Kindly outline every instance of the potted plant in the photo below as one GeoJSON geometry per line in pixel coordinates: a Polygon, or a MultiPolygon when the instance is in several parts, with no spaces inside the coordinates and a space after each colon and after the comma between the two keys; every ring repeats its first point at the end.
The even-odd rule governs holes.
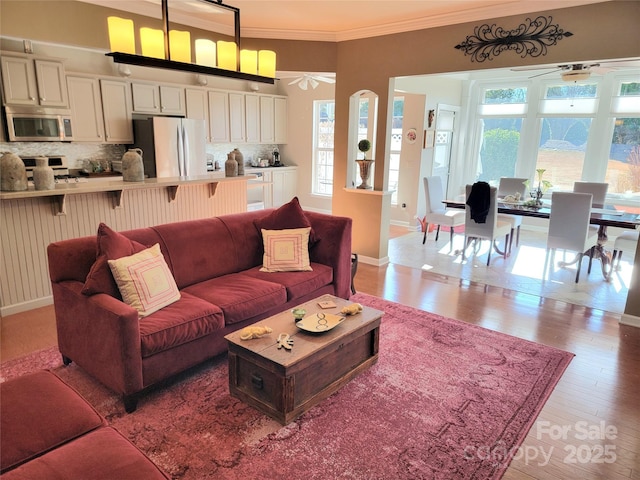
{"type": "Polygon", "coordinates": [[[368,184],[368,182],[370,175],[370,167],[374,160],[366,158],[366,154],[371,148],[371,142],[367,139],[363,139],[358,142],[358,148],[363,154],[363,159],[358,159],[355,161],[359,164],[360,176],[363,182],[356,188],[361,189],[369,189],[373,188],[368,184]]]}
{"type": "Polygon", "coordinates": [[[366,160],[366,152],[368,152],[371,148],[371,142],[367,139],[363,139],[358,142],[358,148],[363,154],[363,160],[366,160]]]}

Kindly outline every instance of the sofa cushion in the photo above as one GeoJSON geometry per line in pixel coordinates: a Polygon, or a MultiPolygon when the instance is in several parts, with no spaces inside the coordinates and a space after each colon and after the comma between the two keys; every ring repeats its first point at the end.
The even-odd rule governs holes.
{"type": "Polygon", "coordinates": [[[188,342],[204,336],[224,327],[224,318],[221,309],[205,300],[193,296],[183,291],[178,301],[162,309],[155,312],[139,321],[142,357],[145,358],[154,354],[188,342]]]}
{"type": "Polygon", "coordinates": [[[47,453],[3,475],[3,480],[62,479],[121,480],[144,480],[166,479],[170,478],[164,474],[139,450],[111,426],[99,429],[47,453]]]}
{"type": "Polygon", "coordinates": [[[292,272],[278,272],[270,273],[261,271],[261,267],[257,267],[241,272],[241,274],[267,281],[278,283],[284,286],[287,292],[287,300],[302,297],[317,290],[323,286],[331,284],[333,280],[333,269],[326,265],[315,263],[310,263],[312,271],[292,272]]]}
{"type": "MultiPolygon", "coordinates": [[[[40,371],[10,380],[0,384],[0,471],[5,471],[106,424],[103,419],[78,393],[50,371],[40,371]]],[[[30,478],[46,478],[41,475],[30,478]]]]}
{"type": "Polygon", "coordinates": [[[97,243],[96,260],[87,276],[82,293],[86,295],[91,295],[99,293],[106,293],[116,298],[121,299],[120,293],[117,285],[113,277],[108,264],[108,260],[116,259],[138,253],[148,247],[135,241],[129,239],[123,235],[113,230],[104,223],[100,223],[97,233],[97,243]]]}
{"type": "Polygon", "coordinates": [[[281,206],[265,217],[253,220],[259,232],[264,229],[267,230],[275,230],[294,229],[307,227],[311,228],[309,238],[310,246],[313,246],[318,240],[316,233],[312,227],[311,223],[300,205],[298,198],[294,197],[291,201],[281,206]]]}
{"type": "Polygon", "coordinates": [[[287,301],[287,295],[285,287],[279,284],[258,279],[241,273],[237,273],[214,278],[185,288],[181,290],[208,301],[220,307],[224,314],[224,320],[227,325],[243,321],[283,304],[287,301]]]}
{"type": "Polygon", "coordinates": [[[267,272],[302,271],[307,271],[311,270],[309,257],[309,235],[310,227],[304,228],[280,230],[268,230],[262,229],[264,253],[262,271],[267,272]]]}
{"type": "Polygon", "coordinates": [[[146,316],[171,304],[180,299],[180,294],[172,274],[168,267],[160,250],[159,243],[151,247],[133,255],[113,260],[107,260],[124,302],[137,310],[141,317],[146,316]]]}

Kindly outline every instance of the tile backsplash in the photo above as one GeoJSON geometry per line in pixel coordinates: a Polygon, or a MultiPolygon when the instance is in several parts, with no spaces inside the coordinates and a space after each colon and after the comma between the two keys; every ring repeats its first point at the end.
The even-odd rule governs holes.
{"type": "MultiPolygon", "coordinates": [[[[11,152],[23,156],[50,156],[63,155],[67,157],[69,168],[82,168],[84,160],[106,160],[110,161],[119,160],[130,145],[53,142],[0,142],[0,152],[11,152]]],[[[243,154],[245,163],[249,164],[252,159],[260,157],[272,159],[272,153],[278,145],[258,144],[206,144],[207,162],[212,164],[217,160],[222,170],[228,153],[237,147],[243,154]]]]}

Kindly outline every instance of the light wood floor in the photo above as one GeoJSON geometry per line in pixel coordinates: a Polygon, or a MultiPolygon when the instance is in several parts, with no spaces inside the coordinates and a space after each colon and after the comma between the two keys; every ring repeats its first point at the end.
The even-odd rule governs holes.
{"type": "MultiPolygon", "coordinates": [[[[506,474],[505,479],[640,479],[640,329],[619,324],[617,315],[511,291],[438,275],[402,266],[390,265],[381,268],[360,264],[355,283],[357,290],[366,293],[572,352],[575,356],[522,445],[506,474]]],[[[2,361],[56,344],[53,307],[45,307],[31,312],[2,318],[1,345],[2,361]]]]}

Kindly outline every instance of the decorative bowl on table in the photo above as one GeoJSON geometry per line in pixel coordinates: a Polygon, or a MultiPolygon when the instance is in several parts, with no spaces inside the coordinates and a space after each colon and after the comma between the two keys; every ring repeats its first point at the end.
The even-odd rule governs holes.
{"type": "Polygon", "coordinates": [[[291,310],[291,312],[296,322],[304,318],[306,314],[306,310],[302,308],[295,308],[291,310]]]}

